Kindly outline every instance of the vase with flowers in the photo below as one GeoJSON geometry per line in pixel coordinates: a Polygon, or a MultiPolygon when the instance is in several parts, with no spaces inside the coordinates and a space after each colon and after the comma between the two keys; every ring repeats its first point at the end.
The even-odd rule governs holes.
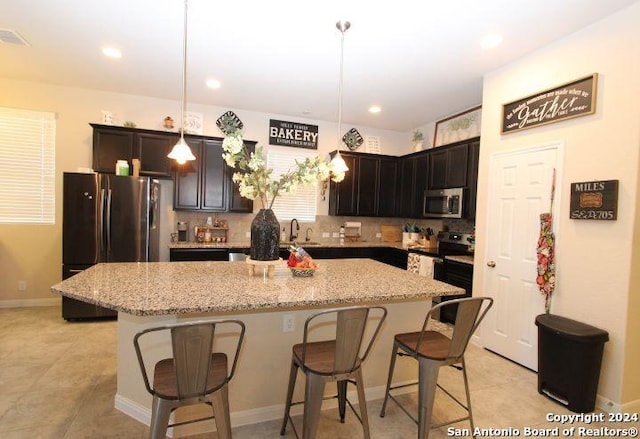
{"type": "Polygon", "coordinates": [[[344,172],[339,172],[335,170],[320,157],[308,158],[303,161],[297,161],[294,167],[287,172],[277,176],[273,174],[273,170],[267,167],[264,151],[261,146],[257,146],[255,152],[249,152],[243,142],[242,131],[238,130],[227,134],[223,142],[223,158],[228,166],[236,170],[232,178],[233,182],[239,186],[240,195],[251,200],[260,200],[261,208],[252,222],[250,259],[260,261],[277,260],[279,256],[280,230],[279,223],[272,209],[276,197],[282,194],[294,192],[298,186],[310,185],[319,180],[331,179],[339,183],[344,177],[344,172]]]}

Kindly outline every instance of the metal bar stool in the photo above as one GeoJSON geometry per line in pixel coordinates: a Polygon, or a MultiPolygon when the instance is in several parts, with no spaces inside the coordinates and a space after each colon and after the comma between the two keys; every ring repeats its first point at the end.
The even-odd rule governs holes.
{"type": "Polygon", "coordinates": [[[418,424],[418,439],[427,439],[431,428],[436,428],[466,420],[469,420],[472,432],[474,427],[464,354],[470,338],[492,305],[493,299],[486,297],[466,298],[443,302],[431,308],[424,321],[421,331],[395,335],[385,396],[382,406],[380,416],[384,417],[388,398],[392,399],[406,414],[418,424]],[[430,425],[436,388],[437,386],[467,411],[467,416],[449,421],[436,425],[430,425]],[[461,364],[455,368],[462,369],[466,396],[466,405],[459,400],[437,383],[439,368],[443,366],[461,364]],[[419,377],[418,382],[395,386],[391,386],[396,356],[408,356],[417,360],[419,364],[419,377]],[[427,330],[427,326],[432,315],[444,307],[458,305],[457,315],[451,338],[437,331],[427,330]],[[414,418],[399,402],[390,392],[391,390],[418,384],[418,419],[414,418]]]}
{"type": "MultiPolygon", "coordinates": [[[[315,439],[323,400],[325,383],[334,380],[337,384],[337,395],[339,410],[340,420],[343,424],[347,403],[362,424],[365,439],[370,437],[361,366],[365,360],[387,314],[386,308],[379,306],[370,307],[352,307],[328,310],[312,315],[305,321],[303,339],[302,343],[293,346],[291,368],[284,417],[280,433],[284,436],[287,423],[291,420],[290,409],[292,405],[304,403],[303,426],[303,439],[315,439]],[[326,319],[314,320],[327,315],[335,315],[335,337],[329,340],[309,342],[309,332],[326,324],[326,319]],[[292,402],[298,368],[305,374],[306,380],[304,402],[292,402]],[[377,311],[370,317],[379,319],[362,355],[361,353],[367,322],[373,309],[377,311]],[[347,398],[347,383],[355,384],[357,388],[360,416],[347,398]],[[309,325],[314,321],[313,328],[309,325]]],[[[295,436],[300,438],[292,421],[291,423],[295,436]]]]}
{"type": "Polygon", "coordinates": [[[136,334],[134,338],[134,345],[146,388],[153,397],[152,414],[150,429],[150,439],[165,439],[167,428],[215,418],[218,438],[231,439],[231,428],[228,395],[228,383],[233,377],[240,349],[244,338],[245,326],[240,320],[218,320],[197,321],[146,329],[136,334]],[[160,360],[155,364],[153,378],[153,387],[150,384],[139,340],[148,334],[160,331],[170,331],[173,357],[160,360]],[[213,409],[213,416],[169,424],[169,419],[172,412],[181,406],[206,403],[213,409]],[[227,354],[222,352],[212,352],[217,327],[224,332],[224,336],[230,335],[237,338],[232,366],[228,373],[227,354]]]}

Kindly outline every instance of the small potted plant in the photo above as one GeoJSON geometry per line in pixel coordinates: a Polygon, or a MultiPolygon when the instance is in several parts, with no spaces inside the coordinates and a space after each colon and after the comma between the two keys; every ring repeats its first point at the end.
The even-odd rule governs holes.
{"type": "Polygon", "coordinates": [[[413,132],[413,138],[412,136],[413,144],[413,148],[415,152],[423,150],[424,135],[421,130],[417,129],[416,128],[413,132]]]}

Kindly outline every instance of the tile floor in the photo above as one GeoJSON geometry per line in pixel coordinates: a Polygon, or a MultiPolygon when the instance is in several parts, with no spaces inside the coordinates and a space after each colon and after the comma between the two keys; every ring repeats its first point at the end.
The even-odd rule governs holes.
{"type": "MultiPolygon", "coordinates": [[[[59,306],[34,308],[0,309],[0,438],[7,439],[147,438],[148,428],[113,408],[116,388],[116,322],[67,323],[61,318],[59,306]]],[[[553,428],[561,425],[545,422],[546,413],[568,414],[565,409],[537,393],[535,374],[483,349],[471,346],[466,354],[476,426],[486,428],[517,428],[522,433],[524,427],[553,428]]],[[[382,400],[373,400],[368,405],[372,438],[414,438],[417,434],[417,427],[393,402],[389,402],[385,419],[378,417],[382,400]]],[[[323,412],[318,436],[342,439],[362,437],[361,425],[349,411],[345,425],[338,422],[336,410],[329,409],[323,412]]],[[[234,439],[255,438],[279,438],[280,419],[255,425],[234,427],[234,439]]],[[[437,396],[434,415],[436,421],[443,420],[461,410],[440,392],[437,396]]],[[[453,368],[441,368],[440,379],[459,395],[463,395],[462,374],[453,368]]],[[[449,437],[445,428],[432,430],[431,438],[449,437]]],[[[401,397],[415,406],[415,392],[401,397]]],[[[195,439],[218,436],[212,434],[189,437],[195,439]]],[[[468,423],[462,422],[453,427],[468,428],[468,423]]],[[[285,437],[294,437],[290,426],[285,437]]],[[[295,422],[300,430],[300,418],[295,422]]]]}

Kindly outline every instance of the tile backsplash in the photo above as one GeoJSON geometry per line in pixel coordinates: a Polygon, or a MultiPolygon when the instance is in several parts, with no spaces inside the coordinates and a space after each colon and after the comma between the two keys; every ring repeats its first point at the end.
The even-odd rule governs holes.
{"type": "MultiPolygon", "coordinates": [[[[339,233],[340,227],[344,222],[362,222],[362,241],[375,242],[381,239],[375,235],[380,233],[381,225],[397,225],[401,226],[407,223],[414,224],[421,228],[431,227],[436,232],[443,229],[443,224],[442,220],[424,219],[358,217],[349,217],[322,215],[317,215],[315,222],[299,221],[300,228],[297,232],[298,238],[301,242],[305,240],[308,228],[310,240],[322,242],[338,242],[339,238],[332,235],[339,233]],[[323,233],[328,233],[329,237],[323,237],[323,233]]],[[[255,214],[221,213],[217,217],[228,222],[228,237],[230,242],[248,241],[248,234],[255,214]]],[[[188,241],[194,241],[194,226],[206,224],[208,216],[215,218],[215,214],[193,212],[175,211],[175,221],[188,221],[189,228],[188,241]]],[[[288,241],[290,234],[290,221],[280,221],[282,231],[283,227],[288,241]]],[[[175,232],[175,223],[172,228],[175,232]]]]}

